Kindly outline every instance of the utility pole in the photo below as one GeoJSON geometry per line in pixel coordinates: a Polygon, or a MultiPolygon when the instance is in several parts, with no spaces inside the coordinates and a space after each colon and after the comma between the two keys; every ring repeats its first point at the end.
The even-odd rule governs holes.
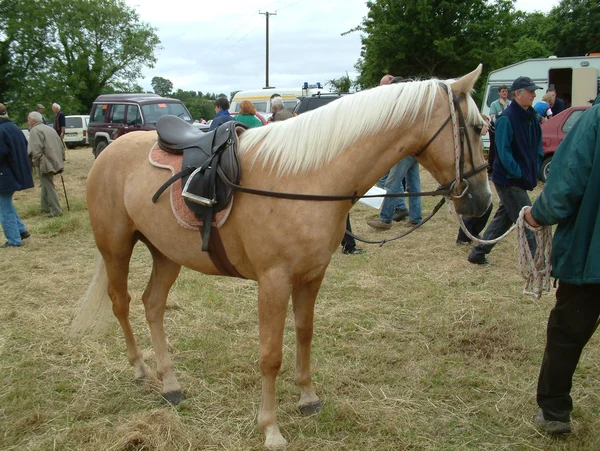
{"type": "Polygon", "coordinates": [[[259,14],[261,14],[265,15],[266,19],[266,77],[265,88],[269,88],[270,87],[269,82],[269,17],[273,15],[277,15],[277,13],[268,12],[262,13],[259,10],[259,14]]]}

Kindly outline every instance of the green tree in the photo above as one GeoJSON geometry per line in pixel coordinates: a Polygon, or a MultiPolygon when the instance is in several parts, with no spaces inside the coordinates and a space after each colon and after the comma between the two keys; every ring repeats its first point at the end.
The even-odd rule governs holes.
{"type": "Polygon", "coordinates": [[[35,3],[36,14],[32,14],[32,3],[24,0],[0,0],[0,102],[7,104],[11,118],[16,119],[21,123],[25,122],[26,112],[32,110],[36,102],[31,105],[27,105],[28,99],[42,98],[45,88],[40,82],[40,73],[49,71],[49,62],[45,54],[50,42],[50,38],[47,34],[47,29],[52,21],[44,14],[38,14],[37,11],[44,11],[47,6],[47,1],[40,0],[35,3]]]}
{"type": "Polygon", "coordinates": [[[539,42],[547,27],[546,15],[536,13],[532,15],[515,10],[512,0],[466,0],[459,2],[448,0],[371,0],[366,3],[370,9],[361,27],[363,33],[361,55],[356,67],[360,74],[356,83],[363,88],[377,85],[382,75],[389,73],[407,78],[417,78],[424,77],[453,78],[471,71],[481,62],[484,66],[484,73],[475,88],[480,88],[484,83],[488,72],[526,58],[547,56],[551,53],[548,47],[539,42]]]}
{"type": "Polygon", "coordinates": [[[337,79],[333,79],[326,82],[325,84],[331,86],[334,92],[339,93],[346,93],[351,92],[352,87],[354,86],[354,82],[352,80],[349,76],[347,71],[345,75],[337,79]]]}
{"type": "Polygon", "coordinates": [[[186,106],[194,119],[198,120],[202,117],[208,120],[215,116],[214,107],[214,101],[204,98],[201,92],[178,90],[172,94],[172,96],[182,101],[186,106]]]}
{"type": "Polygon", "coordinates": [[[43,103],[48,107],[53,102],[59,102],[66,113],[88,113],[95,97],[103,92],[140,90],[137,82],[143,67],[153,67],[156,61],[155,52],[159,47],[160,42],[154,29],[140,20],[136,12],[121,0],[107,0],[100,2],[89,0],[73,0],[66,2],[55,0],[0,0],[0,65],[9,65],[10,81],[0,78],[0,86],[9,87],[1,94],[12,101],[11,110],[18,111],[23,115],[34,108],[36,103],[43,103]]]}
{"type": "Polygon", "coordinates": [[[550,44],[554,54],[559,57],[574,56],[582,56],[588,53],[600,51],[600,3],[596,0],[562,0],[558,6],[552,9],[549,15],[549,25],[545,38],[550,44]]]}
{"type": "Polygon", "coordinates": [[[151,84],[155,93],[163,96],[167,96],[171,95],[173,88],[173,83],[169,80],[161,77],[156,76],[152,78],[151,84]]]}
{"type": "Polygon", "coordinates": [[[61,75],[72,94],[85,110],[89,110],[94,99],[109,85],[121,90],[128,90],[134,86],[141,73],[143,67],[154,67],[156,60],[155,53],[160,43],[154,28],[140,21],[138,14],[122,0],[106,0],[99,2],[88,0],[73,0],[66,2],[59,0],[50,0],[50,11],[53,22],[61,26],[54,28],[53,65],[56,73],[61,75]]]}

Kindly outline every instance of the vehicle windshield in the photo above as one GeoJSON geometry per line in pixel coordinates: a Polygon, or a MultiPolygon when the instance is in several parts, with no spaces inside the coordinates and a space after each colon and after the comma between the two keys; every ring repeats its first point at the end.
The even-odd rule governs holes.
{"type": "Polygon", "coordinates": [[[142,110],[146,123],[155,124],[161,116],[172,115],[179,117],[185,121],[192,122],[192,120],[189,113],[183,104],[179,103],[159,103],[155,104],[150,104],[142,105],[142,110]]]}
{"type": "Polygon", "coordinates": [[[66,117],[66,128],[83,128],[82,122],[82,118],[80,117],[66,117]]]}

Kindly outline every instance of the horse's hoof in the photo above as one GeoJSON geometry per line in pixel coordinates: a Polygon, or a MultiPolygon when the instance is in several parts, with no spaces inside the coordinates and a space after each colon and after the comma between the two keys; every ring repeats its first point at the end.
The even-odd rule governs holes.
{"type": "Polygon", "coordinates": [[[174,391],[172,392],[163,393],[162,396],[162,401],[168,403],[172,405],[177,405],[179,404],[186,399],[185,396],[182,391],[174,391]]]}
{"type": "Polygon", "coordinates": [[[272,436],[267,436],[263,447],[270,451],[281,450],[287,447],[287,442],[279,432],[278,430],[277,433],[272,436]]]}
{"type": "Polygon", "coordinates": [[[303,415],[313,415],[320,412],[323,408],[323,404],[321,401],[317,401],[312,403],[301,406],[299,406],[299,409],[303,415]]]}
{"type": "Polygon", "coordinates": [[[148,375],[144,373],[135,376],[134,381],[137,383],[143,383],[147,381],[148,379],[148,375]]]}

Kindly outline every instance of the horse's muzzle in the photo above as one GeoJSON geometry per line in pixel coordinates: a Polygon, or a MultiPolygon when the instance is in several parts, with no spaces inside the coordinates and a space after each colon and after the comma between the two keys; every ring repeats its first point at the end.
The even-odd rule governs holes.
{"type": "Polygon", "coordinates": [[[491,193],[487,179],[487,175],[482,181],[480,178],[474,179],[475,178],[470,179],[468,189],[465,191],[464,187],[461,188],[456,196],[451,196],[453,202],[457,213],[466,216],[470,216],[477,217],[481,216],[485,213],[491,202],[491,193]]]}

